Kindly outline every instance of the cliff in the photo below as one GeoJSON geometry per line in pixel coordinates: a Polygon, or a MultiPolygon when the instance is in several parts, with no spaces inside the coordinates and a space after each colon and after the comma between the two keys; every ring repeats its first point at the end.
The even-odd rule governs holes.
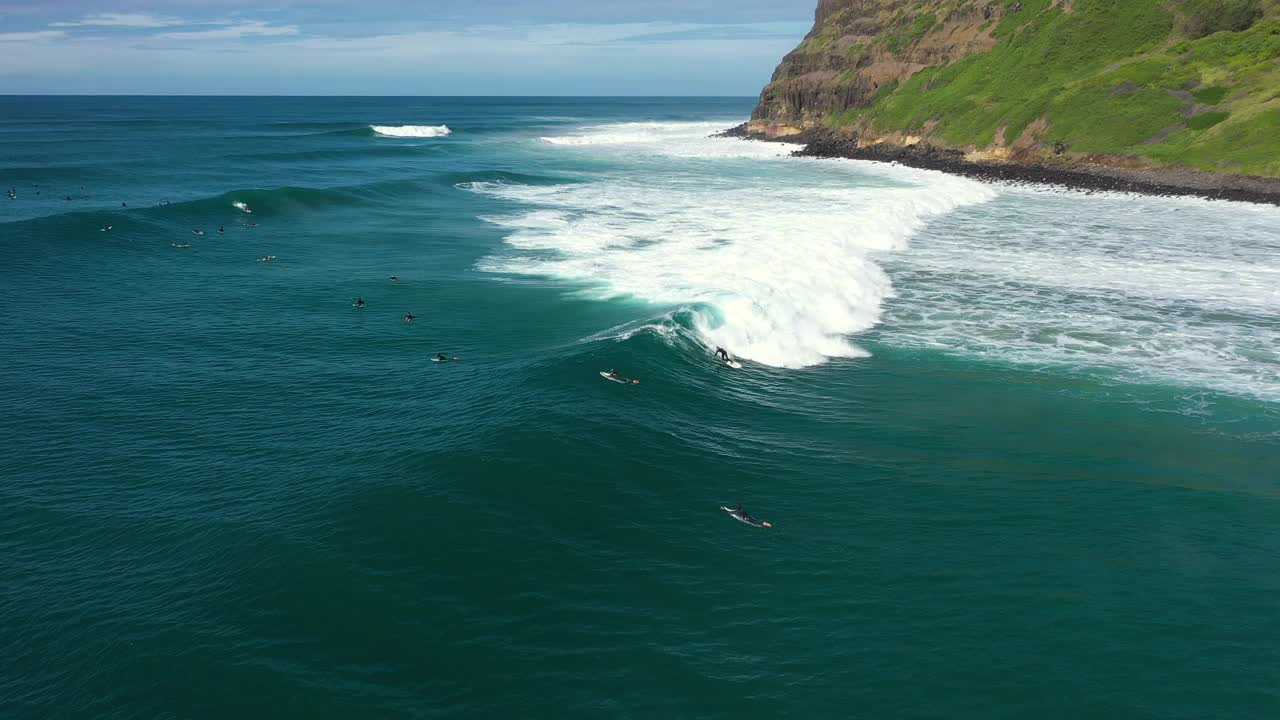
{"type": "Polygon", "coordinates": [[[925,147],[944,150],[968,161],[1117,168],[1134,171],[1173,168],[1280,178],[1280,0],[819,0],[812,31],[780,64],[745,129],[752,134],[776,137],[800,133],[853,147],[925,147]]]}

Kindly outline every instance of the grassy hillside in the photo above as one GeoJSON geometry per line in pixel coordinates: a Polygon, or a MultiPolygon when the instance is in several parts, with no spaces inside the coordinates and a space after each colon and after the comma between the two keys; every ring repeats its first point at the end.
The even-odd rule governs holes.
{"type": "MultiPolygon", "coordinates": [[[[1204,169],[1280,177],[1280,0],[968,0],[899,2],[891,18],[882,5],[876,35],[845,33],[842,27],[859,8],[856,0],[850,6],[827,17],[806,42],[810,52],[831,52],[847,34],[845,56],[877,51],[881,56],[910,57],[912,47],[938,46],[948,34],[964,29],[957,18],[970,18],[995,41],[988,50],[903,73],[903,80],[879,86],[873,96],[848,108],[833,108],[824,116],[827,126],[883,133],[909,132],[952,147],[1013,149],[1043,156],[1129,155],[1157,164],[1184,164],[1204,169]]],[[[852,81],[865,59],[828,82],[852,81]]]]}

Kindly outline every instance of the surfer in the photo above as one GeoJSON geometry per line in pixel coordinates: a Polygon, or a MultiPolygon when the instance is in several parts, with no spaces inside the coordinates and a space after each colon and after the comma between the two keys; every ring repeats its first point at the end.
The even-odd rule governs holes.
{"type": "Polygon", "coordinates": [[[394,275],[390,275],[392,276],[389,276],[390,281],[395,282],[399,280],[398,276],[394,275]]]}
{"type": "MultiPolygon", "coordinates": [[[[748,512],[744,510],[742,505],[739,503],[734,510],[730,511],[732,515],[744,522],[761,527],[768,528],[774,527],[770,522],[758,520],[748,512]]],[[[727,510],[729,508],[722,508],[727,510]]]]}
{"type": "Polygon", "coordinates": [[[727,363],[731,360],[727,352],[721,347],[717,346],[714,354],[717,358],[722,360],[727,363]]]}
{"type": "Polygon", "coordinates": [[[114,226],[108,225],[101,227],[100,231],[105,232],[111,231],[113,227],[114,226]]]}
{"type": "Polygon", "coordinates": [[[198,229],[194,229],[191,231],[194,236],[204,236],[205,232],[202,230],[198,229]]]}
{"type": "Polygon", "coordinates": [[[219,235],[220,234],[224,234],[226,232],[225,231],[224,227],[220,225],[217,231],[219,235]]]}
{"type": "Polygon", "coordinates": [[[404,316],[404,322],[409,323],[413,321],[416,317],[410,312],[406,312],[404,316]]]}
{"type": "Polygon", "coordinates": [[[364,299],[359,295],[355,300],[354,307],[358,308],[362,308],[366,307],[366,303],[364,299]]]}
{"type": "Polygon", "coordinates": [[[438,353],[434,359],[438,362],[445,362],[450,359],[443,353],[438,353]]]}

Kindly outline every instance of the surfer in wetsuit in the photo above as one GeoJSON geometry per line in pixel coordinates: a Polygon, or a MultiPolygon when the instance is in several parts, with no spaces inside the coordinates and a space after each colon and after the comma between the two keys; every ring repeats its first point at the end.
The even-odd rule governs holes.
{"type": "Polygon", "coordinates": [[[220,225],[217,231],[220,235],[225,233],[224,227],[220,225]]]}
{"type": "Polygon", "coordinates": [[[739,503],[734,511],[734,514],[750,522],[756,522],[756,519],[749,513],[745,511],[740,503],[739,503]]]}
{"type": "Polygon", "coordinates": [[[448,357],[442,353],[438,353],[435,359],[440,362],[448,361],[448,357]]]}
{"type": "Polygon", "coordinates": [[[354,306],[358,308],[366,307],[366,303],[362,297],[358,296],[355,301],[354,306]]]}
{"type": "Polygon", "coordinates": [[[717,358],[721,359],[725,362],[729,362],[730,358],[727,352],[721,347],[717,346],[714,354],[717,358]]]}
{"type": "Polygon", "coordinates": [[[416,317],[410,312],[406,312],[404,316],[404,322],[408,323],[413,321],[416,317]]]}

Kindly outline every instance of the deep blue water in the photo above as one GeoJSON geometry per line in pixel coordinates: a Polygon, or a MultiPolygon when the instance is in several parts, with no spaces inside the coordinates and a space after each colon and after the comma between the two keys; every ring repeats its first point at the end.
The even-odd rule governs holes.
{"type": "Polygon", "coordinates": [[[1280,708],[1280,210],[1255,206],[998,187],[906,168],[786,158],[787,147],[706,138],[749,114],[753,99],[145,98],[0,98],[0,182],[18,195],[0,205],[0,282],[10,303],[0,326],[0,715],[13,718],[468,717],[1267,718],[1280,708]],[[718,507],[742,503],[773,530],[736,523],[718,507]],[[744,362],[736,371],[708,359],[719,344],[744,362]],[[642,383],[625,387],[598,376],[614,367],[642,383]]]}

